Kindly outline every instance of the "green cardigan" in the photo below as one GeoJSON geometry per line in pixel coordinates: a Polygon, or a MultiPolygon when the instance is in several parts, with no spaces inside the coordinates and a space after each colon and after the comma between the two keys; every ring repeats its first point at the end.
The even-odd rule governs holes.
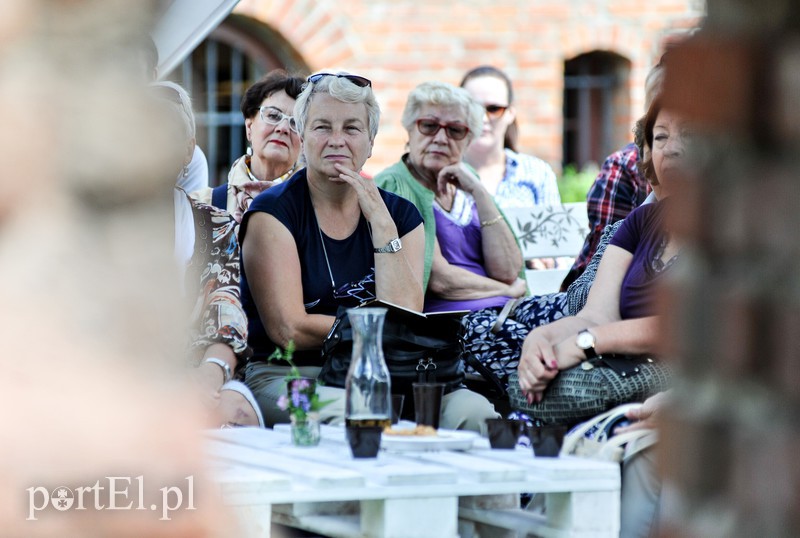
{"type": "MultiPolygon", "coordinates": [[[[412,175],[405,163],[401,160],[378,174],[373,178],[377,186],[407,199],[413,203],[421,213],[424,222],[425,232],[425,248],[423,289],[427,290],[430,274],[436,237],[436,226],[433,209],[434,193],[419,183],[412,175]]],[[[507,218],[495,202],[499,213],[508,222],[507,218]]],[[[520,278],[525,278],[524,264],[520,274],[520,278]]]]}

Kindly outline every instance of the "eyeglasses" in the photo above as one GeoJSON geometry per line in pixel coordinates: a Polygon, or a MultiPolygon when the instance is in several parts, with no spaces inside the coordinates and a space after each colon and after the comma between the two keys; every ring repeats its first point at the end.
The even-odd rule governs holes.
{"type": "Polygon", "coordinates": [[[292,131],[296,133],[298,132],[296,122],[293,116],[285,114],[277,108],[270,106],[263,106],[259,108],[260,118],[266,123],[273,125],[279,125],[284,119],[287,120],[289,127],[292,131]]]}
{"type": "Polygon", "coordinates": [[[508,106],[504,106],[492,104],[487,104],[483,106],[485,107],[486,113],[489,118],[493,120],[498,118],[502,116],[509,107],[508,106]]]}
{"type": "Polygon", "coordinates": [[[339,74],[329,73],[318,73],[308,77],[307,82],[313,84],[325,77],[331,76],[338,78],[344,78],[359,87],[371,87],[372,83],[369,79],[356,75],[343,73],[339,74]]]}
{"type": "Polygon", "coordinates": [[[422,134],[428,136],[435,136],[440,131],[443,127],[448,138],[457,141],[464,139],[468,134],[470,130],[466,125],[457,122],[443,123],[433,119],[426,119],[419,119],[415,122],[418,130],[422,134]]]}

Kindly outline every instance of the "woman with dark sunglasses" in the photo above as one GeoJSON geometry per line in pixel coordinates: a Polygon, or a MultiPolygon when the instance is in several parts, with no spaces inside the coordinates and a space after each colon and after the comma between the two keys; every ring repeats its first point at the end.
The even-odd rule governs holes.
{"type": "Polygon", "coordinates": [[[485,110],[482,127],[465,152],[465,160],[476,169],[483,183],[501,207],[528,207],[538,204],[557,205],[561,203],[555,174],[548,163],[531,155],[518,153],[517,144],[518,133],[515,109],[513,105],[513,90],[511,81],[503,71],[491,66],[482,66],[471,70],[464,77],[460,84],[485,110]]]}
{"type": "Polygon", "coordinates": [[[378,185],[412,201],[422,213],[425,224],[425,286],[425,312],[457,310],[477,311],[486,308],[501,308],[510,298],[525,295],[526,285],[518,276],[522,267],[522,256],[512,232],[492,197],[473,169],[462,161],[464,150],[480,131],[485,110],[473,100],[465,90],[444,83],[428,82],[420,85],[410,93],[401,119],[409,135],[408,152],[396,164],[376,175],[375,180],[378,185]]]}

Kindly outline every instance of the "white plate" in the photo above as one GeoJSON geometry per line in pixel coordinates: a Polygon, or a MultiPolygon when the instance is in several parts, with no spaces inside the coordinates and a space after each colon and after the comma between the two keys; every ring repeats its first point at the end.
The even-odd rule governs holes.
{"type": "Polygon", "coordinates": [[[392,435],[382,434],[381,448],[390,451],[427,451],[450,450],[458,450],[465,451],[471,449],[475,440],[479,437],[477,433],[469,431],[462,431],[439,429],[436,436],[412,436],[392,435]]]}

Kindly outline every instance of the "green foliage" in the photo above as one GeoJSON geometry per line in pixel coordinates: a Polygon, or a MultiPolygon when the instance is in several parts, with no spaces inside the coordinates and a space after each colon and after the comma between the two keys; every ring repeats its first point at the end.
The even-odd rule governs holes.
{"type": "Polygon", "coordinates": [[[585,202],[587,193],[596,178],[598,171],[596,167],[588,167],[579,172],[574,165],[570,164],[565,167],[561,176],[558,181],[558,187],[562,203],[581,202],[585,202]]]}
{"type": "Polygon", "coordinates": [[[279,397],[277,404],[280,409],[288,411],[297,422],[306,422],[309,413],[316,412],[335,400],[329,400],[321,401],[316,391],[317,380],[302,377],[299,370],[293,361],[293,355],[296,349],[293,341],[289,341],[285,349],[278,348],[267,358],[268,362],[279,361],[284,361],[289,364],[290,370],[285,378],[287,382],[287,394],[279,397]]]}
{"type": "Polygon", "coordinates": [[[294,363],[292,359],[295,349],[295,345],[293,341],[289,341],[285,349],[277,348],[274,351],[267,359],[268,362],[278,361],[282,360],[288,363],[290,367],[290,371],[286,377],[287,381],[291,379],[297,379],[301,378],[300,372],[294,363]]]}

